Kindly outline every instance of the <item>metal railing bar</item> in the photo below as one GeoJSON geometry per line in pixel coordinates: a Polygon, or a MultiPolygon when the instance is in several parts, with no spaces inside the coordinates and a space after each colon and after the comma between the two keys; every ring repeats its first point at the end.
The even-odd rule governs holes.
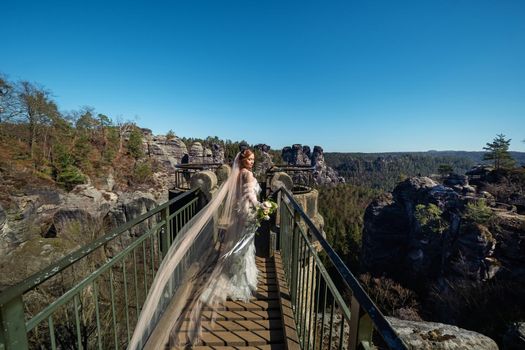
{"type": "Polygon", "coordinates": [[[324,287],[324,299],[322,311],[321,331],[320,344],[320,348],[324,347],[323,346],[324,338],[324,326],[326,310],[327,294],[328,290],[327,289],[327,285],[325,280],[324,287]]]}
{"type": "MultiPolygon", "coordinates": [[[[308,330],[309,337],[308,335],[307,349],[310,349],[310,341],[312,337],[311,331],[312,329],[312,321],[313,315],[312,313],[315,307],[314,306],[314,293],[315,289],[314,285],[314,281],[316,274],[316,266],[317,265],[313,264],[313,269],[309,283],[310,289],[310,308],[308,312],[308,330]]],[[[314,330],[315,332],[315,328],[314,326],[314,330]]]]}
{"type": "Polygon", "coordinates": [[[314,258],[316,264],[324,280],[333,296],[341,307],[344,315],[346,318],[350,319],[351,315],[350,309],[347,306],[342,296],[335,285],[328,272],[322,263],[315,249],[307,239],[307,238],[303,231],[303,238],[308,246],[308,247],[314,258]]]}
{"type": "MultiPolygon", "coordinates": [[[[333,323],[335,304],[335,299],[336,298],[332,298],[332,302],[330,316],[330,320],[329,339],[329,347],[327,348],[331,349],[333,328],[333,323]]],[[[333,297],[333,295],[331,296],[333,297]]]]}
{"type": "Polygon", "coordinates": [[[93,281],[94,298],[95,304],[96,320],[97,330],[97,334],[98,346],[99,350],[102,350],[102,338],[100,322],[100,314],[98,298],[98,288],[96,282],[97,281],[93,281]]]}
{"type": "Polygon", "coordinates": [[[293,198],[292,194],[285,188],[281,186],[280,191],[288,198],[294,209],[299,212],[305,223],[311,230],[312,234],[321,245],[344,282],[351,291],[363,309],[369,316],[383,339],[390,348],[399,349],[407,349],[407,347],[395,332],[390,324],[384,317],[380,311],[363,289],[359,283],[339,256],[330,245],[315,226],[311,220],[304,212],[301,207],[293,198]]]}
{"type": "Polygon", "coordinates": [[[154,242],[154,238],[157,233],[157,230],[154,234],[150,235],[150,262],[152,281],[154,277],[156,273],[155,274],[154,256],[155,256],[154,249],[155,245],[154,242]]]}
{"type": "Polygon", "coordinates": [[[117,263],[128,253],[147,238],[147,235],[143,235],[110,260],[81,281],[73,288],[67,291],[32,318],[26,322],[27,332],[32,329],[40,322],[48,316],[58,307],[66,303],[83,289],[88,284],[95,280],[98,276],[117,263]]]}
{"type": "Polygon", "coordinates": [[[80,319],[78,311],[79,305],[79,297],[77,293],[74,298],[74,308],[75,318],[76,328],[78,349],[82,349],[82,343],[81,332],[80,319]]]}
{"type": "Polygon", "coordinates": [[[137,266],[136,251],[134,248],[133,253],[133,258],[134,278],[135,297],[136,305],[136,315],[137,321],[138,323],[139,315],[139,303],[138,284],[138,277],[137,266]]]}
{"type": "Polygon", "coordinates": [[[117,332],[116,313],[115,305],[114,290],[114,286],[113,288],[114,282],[112,269],[109,270],[110,280],[110,290],[111,306],[111,310],[113,326],[114,339],[115,343],[115,348],[118,349],[118,336],[117,332]]]}
{"type": "Polygon", "coordinates": [[[131,334],[130,331],[129,308],[129,304],[128,289],[127,280],[126,261],[127,257],[122,260],[122,266],[123,280],[124,286],[125,308],[125,312],[126,324],[127,336],[128,344],[130,341],[131,334]]]}
{"type": "MultiPolygon", "coordinates": [[[[316,305],[314,311],[314,334],[313,345],[313,349],[315,349],[317,336],[318,314],[320,297],[321,283],[321,275],[320,273],[316,273],[317,279],[316,286],[317,292],[316,301],[316,305]]],[[[318,268],[317,266],[316,264],[316,268],[318,268]]],[[[323,309],[323,313],[324,315],[324,311],[323,309]]]]}
{"type": "MultiPolygon", "coordinates": [[[[297,302],[295,306],[296,315],[296,323],[299,330],[298,335],[301,337],[303,333],[302,325],[301,321],[302,317],[302,277],[304,269],[301,268],[301,262],[303,258],[302,255],[304,251],[302,246],[303,242],[299,238],[298,243],[298,254],[299,256],[297,260],[297,271],[298,276],[296,280],[296,284],[295,288],[296,292],[296,298],[297,302]]],[[[302,342],[301,345],[302,347],[302,342]]]]}
{"type": "Polygon", "coordinates": [[[196,195],[199,190],[194,189],[172,199],[148,212],[143,214],[113,230],[109,233],[95,240],[89,244],[72,253],[69,254],[63,258],[39,272],[29,277],[20,283],[6,290],[0,294],[0,305],[3,305],[18,295],[22,294],[47,280],[74,263],[120,235],[132,227],[155,215],[168,206],[191,195],[196,195]]]}
{"type": "Polygon", "coordinates": [[[146,263],[147,258],[146,257],[145,241],[142,241],[142,250],[143,256],[142,260],[143,264],[143,274],[144,290],[145,292],[144,297],[145,299],[148,292],[147,278],[146,263]]]}
{"type": "Polygon", "coordinates": [[[56,343],[54,325],[53,320],[51,315],[48,318],[48,327],[50,335],[51,344],[51,348],[54,349],[56,349],[56,343]]]}
{"type": "Polygon", "coordinates": [[[343,348],[344,332],[344,326],[345,316],[344,318],[342,314],[341,317],[341,328],[339,338],[339,350],[341,350],[343,348]]]}
{"type": "Polygon", "coordinates": [[[307,316],[309,312],[309,305],[307,296],[308,294],[308,289],[306,288],[310,287],[310,271],[309,256],[310,252],[309,251],[305,249],[306,260],[305,258],[304,262],[307,264],[302,269],[306,268],[306,276],[305,280],[303,284],[303,299],[304,297],[303,306],[303,327],[305,331],[303,337],[303,347],[306,341],[305,338],[308,333],[308,338],[309,336],[309,328],[306,327],[307,318],[310,319],[307,316]]]}

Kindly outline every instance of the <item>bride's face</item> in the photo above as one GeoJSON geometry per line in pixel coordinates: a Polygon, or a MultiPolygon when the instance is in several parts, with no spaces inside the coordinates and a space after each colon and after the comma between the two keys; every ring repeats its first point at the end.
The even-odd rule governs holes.
{"type": "Polygon", "coordinates": [[[243,161],[243,165],[245,169],[251,170],[253,168],[255,157],[252,153],[249,157],[244,159],[243,161]]]}

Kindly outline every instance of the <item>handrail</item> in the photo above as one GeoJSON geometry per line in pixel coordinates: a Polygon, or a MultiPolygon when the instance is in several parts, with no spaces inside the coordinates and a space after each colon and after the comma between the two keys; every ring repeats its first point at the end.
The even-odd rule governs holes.
{"type": "Polygon", "coordinates": [[[185,193],[166,202],[124,224],[113,230],[109,233],[95,240],[89,244],[69,254],[63,258],[44,269],[34,274],[18,284],[7,289],[0,294],[0,305],[5,304],[18,295],[22,294],[56,275],[67,267],[83,258],[96,249],[109,242],[134,226],[156,214],[159,213],[170,205],[187,197],[196,195],[199,189],[194,189],[185,193]]]}
{"type": "Polygon", "coordinates": [[[363,289],[357,280],[339,256],[333,249],[310,219],[304,212],[302,208],[297,202],[289,191],[282,186],[278,191],[285,195],[293,207],[294,212],[298,214],[303,220],[312,235],[319,243],[335,268],[345,285],[352,291],[353,295],[362,309],[368,314],[376,329],[390,349],[408,349],[405,343],[401,340],[385,317],[363,289]]]}

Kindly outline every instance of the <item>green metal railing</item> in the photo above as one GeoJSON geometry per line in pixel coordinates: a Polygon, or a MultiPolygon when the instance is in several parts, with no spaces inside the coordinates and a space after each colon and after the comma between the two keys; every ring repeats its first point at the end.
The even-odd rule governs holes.
{"type": "Polygon", "coordinates": [[[287,189],[281,188],[276,195],[280,205],[279,217],[280,227],[279,246],[290,294],[301,349],[373,349],[372,339],[379,336],[389,349],[407,349],[406,345],[402,342],[384,317],[337,254],[325,239],[287,189]],[[337,276],[330,276],[324,263],[331,265],[337,272],[337,276]],[[332,280],[338,276],[337,284],[332,280]],[[322,262],[321,253],[325,257],[322,262]]]}
{"type": "Polygon", "coordinates": [[[92,349],[125,348],[130,339],[141,309],[161,261],[178,232],[199,210],[198,190],[191,190],[128,222],[69,255],[45,269],[0,294],[0,350],[39,348],[64,349],[92,349]]]}

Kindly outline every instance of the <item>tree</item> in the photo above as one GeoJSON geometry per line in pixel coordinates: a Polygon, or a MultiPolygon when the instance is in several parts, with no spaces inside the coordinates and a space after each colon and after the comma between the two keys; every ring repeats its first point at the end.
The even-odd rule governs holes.
{"type": "Polygon", "coordinates": [[[144,155],[144,153],[142,143],[142,134],[139,128],[135,126],[131,131],[127,145],[129,154],[133,157],[133,158],[138,159],[144,155]]]}
{"type": "Polygon", "coordinates": [[[487,143],[483,149],[487,151],[484,155],[483,160],[492,160],[494,165],[494,169],[507,168],[512,168],[515,164],[515,160],[511,156],[508,150],[509,148],[511,139],[505,139],[505,135],[499,133],[494,139],[492,143],[487,143]]]}
{"type": "Polygon", "coordinates": [[[171,140],[175,139],[176,136],[174,132],[170,129],[166,135],[166,141],[171,141],[171,140]]]}
{"type": "Polygon", "coordinates": [[[57,106],[49,97],[49,92],[26,81],[22,81],[18,87],[18,103],[14,105],[12,113],[16,116],[19,121],[27,124],[28,132],[28,137],[27,142],[30,149],[30,154],[32,160],[34,156],[35,147],[39,133],[43,125],[50,125],[55,120],[60,118],[57,106]]]}
{"type": "Polygon", "coordinates": [[[118,152],[117,152],[119,156],[122,154],[124,146],[124,140],[126,136],[127,135],[136,127],[133,123],[128,121],[124,121],[119,117],[117,117],[116,126],[118,130],[119,143],[118,152]]]}
{"type": "Polygon", "coordinates": [[[447,175],[448,175],[453,172],[453,168],[451,165],[447,164],[440,164],[438,168],[438,173],[443,177],[447,175]]]}

